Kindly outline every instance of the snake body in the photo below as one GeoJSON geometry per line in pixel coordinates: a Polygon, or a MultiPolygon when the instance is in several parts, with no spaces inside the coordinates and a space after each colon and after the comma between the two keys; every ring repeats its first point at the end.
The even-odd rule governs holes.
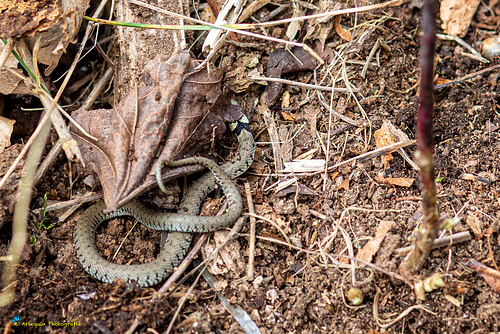
{"type": "Polygon", "coordinates": [[[199,164],[210,170],[191,185],[180,204],[179,213],[170,213],[158,212],[135,200],[128,203],[116,211],[109,213],[104,213],[105,205],[102,201],[92,206],[85,211],[77,222],[74,233],[74,241],[78,257],[85,271],[100,281],[112,283],[117,277],[129,283],[135,281],[137,285],[146,287],[154,285],[166,278],[180,262],[184,257],[190,245],[192,237],[191,233],[203,233],[210,232],[230,226],[238,219],[242,211],[242,199],[236,186],[231,180],[245,172],[253,161],[255,150],[253,138],[249,130],[247,118],[243,116],[237,121],[229,124],[231,131],[235,133],[238,139],[239,147],[238,155],[232,160],[219,167],[216,163],[208,159],[199,157],[184,159],[176,161],[160,161],[157,166],[157,178],[164,162],[168,167],[175,167],[193,164],[199,164]],[[170,232],[157,258],[149,263],[137,265],[120,265],[109,262],[100,255],[95,246],[95,234],[97,228],[102,222],[120,216],[132,216],[146,226],[152,229],[170,232]],[[225,214],[218,216],[198,216],[201,204],[205,197],[215,188],[216,184],[220,185],[228,200],[228,209],[225,214]]]}

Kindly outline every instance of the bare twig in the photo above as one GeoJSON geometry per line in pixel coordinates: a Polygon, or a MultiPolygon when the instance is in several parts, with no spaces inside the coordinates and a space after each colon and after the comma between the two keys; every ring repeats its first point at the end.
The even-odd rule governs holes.
{"type": "MultiPolygon", "coordinates": [[[[348,93],[350,91],[346,88],[338,87],[332,87],[316,85],[299,82],[280,78],[276,78],[257,76],[249,76],[250,79],[257,81],[261,80],[264,81],[274,82],[278,82],[299,87],[324,91],[331,92],[333,91],[336,92],[348,93]]],[[[360,92],[360,89],[354,87],[353,92],[360,92]]]]}
{"type": "MultiPolygon", "coordinates": [[[[274,162],[275,166],[275,171],[277,172],[283,169],[283,164],[280,153],[280,143],[276,125],[274,117],[268,107],[265,103],[258,105],[257,110],[263,118],[270,138],[273,151],[274,162]]],[[[265,97],[260,99],[265,102],[265,97]]]]}
{"type": "Polygon", "coordinates": [[[393,152],[402,147],[410,146],[416,143],[415,139],[407,141],[400,142],[383,147],[361,154],[357,156],[341,162],[327,168],[329,171],[333,170],[345,164],[347,164],[357,160],[363,159],[365,160],[374,158],[383,154],[389,153],[393,152]]]}
{"type": "MultiPolygon", "coordinates": [[[[449,246],[449,245],[463,242],[467,241],[471,239],[471,234],[467,231],[466,232],[462,232],[454,234],[453,235],[435,239],[431,249],[434,249],[449,246]]],[[[397,256],[403,256],[407,254],[414,249],[414,245],[401,248],[395,250],[397,256]]]]}
{"type": "MultiPolygon", "coordinates": [[[[254,261],[255,257],[256,229],[256,219],[254,216],[250,216],[250,226],[249,249],[249,258],[248,263],[247,280],[253,280],[254,276],[254,261]]],[[[245,184],[245,189],[247,200],[248,205],[248,209],[251,214],[256,214],[255,209],[253,203],[252,194],[250,185],[247,181],[245,184]]]]}
{"type": "Polygon", "coordinates": [[[500,63],[499,65],[495,65],[475,72],[466,75],[460,78],[455,79],[445,83],[437,85],[434,86],[434,89],[441,89],[461,82],[469,80],[477,76],[479,76],[492,71],[497,70],[500,68],[500,63]]]}
{"type": "Polygon", "coordinates": [[[5,63],[11,54],[12,51],[14,46],[14,41],[11,37],[11,39],[9,39],[7,43],[4,47],[1,54],[0,55],[0,69],[2,69],[5,63]]]}

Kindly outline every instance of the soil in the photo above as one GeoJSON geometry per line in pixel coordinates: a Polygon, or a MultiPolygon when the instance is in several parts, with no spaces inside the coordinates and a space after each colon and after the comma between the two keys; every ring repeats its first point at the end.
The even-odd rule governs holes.
{"type": "MultiPolygon", "coordinates": [[[[393,160],[384,165],[380,156],[345,164],[327,173],[301,173],[287,190],[275,193],[274,182],[291,179],[276,174],[269,134],[262,113],[253,109],[253,102],[266,88],[254,82],[241,90],[236,98],[246,111],[253,112],[251,128],[257,142],[256,159],[249,171],[235,181],[245,199],[244,184],[249,182],[256,214],[272,220],[273,224],[257,218],[254,279],[247,280],[250,222],[245,223],[233,241],[239,251],[232,259],[235,264],[215,273],[219,292],[233,304],[241,305],[263,333],[497,333],[500,329],[500,298],[482,277],[460,264],[472,257],[492,268],[500,262],[500,90],[497,72],[493,71],[435,91],[435,155],[439,213],[442,218],[460,218],[451,233],[470,231],[472,240],[434,250],[420,273],[424,278],[438,272],[444,275],[446,286],[426,294],[425,301],[417,300],[413,288],[387,273],[397,273],[402,258],[394,251],[411,243],[410,236],[421,220],[418,174],[399,154],[393,152],[393,160]],[[353,279],[349,261],[336,255],[354,255],[374,237],[378,226],[386,221],[392,224],[370,263],[377,267],[358,267],[353,279]],[[359,306],[351,306],[344,295],[357,281],[365,299],[359,306]],[[415,180],[411,186],[403,187],[379,181],[389,177],[415,180]]],[[[0,310],[0,323],[5,333],[38,332],[132,333],[165,332],[181,300],[195,280],[191,275],[168,297],[153,299],[159,287],[143,288],[117,282],[110,284],[97,281],[85,272],[77,259],[72,236],[73,229],[86,204],[64,222],[42,233],[36,223],[29,226],[29,233],[38,235],[35,245],[25,247],[17,272],[15,302],[0,310]],[[10,320],[16,318],[32,325],[16,327],[10,320]],[[61,327],[61,323],[73,323],[77,326],[61,327]]],[[[358,15],[358,24],[386,17],[364,40],[343,54],[350,60],[365,61],[379,37],[390,46],[374,57],[364,80],[360,75],[363,65],[346,63],[348,78],[353,86],[360,88],[359,105],[345,93],[334,94],[334,105],[340,113],[362,121],[361,105],[371,123],[366,128],[355,129],[333,116],[331,123],[329,166],[377,148],[372,134],[388,120],[414,140],[415,134],[418,84],[419,9],[405,5],[358,15]]],[[[325,159],[330,115],[310,89],[284,85],[284,91],[272,108],[285,162],[309,151],[314,159],[325,159]]],[[[196,283],[173,326],[173,332],[236,333],[244,332],[203,278],[196,283]]],[[[104,256],[113,256],[119,247],[116,263],[142,263],[152,260],[159,251],[160,235],[132,221],[111,220],[98,231],[97,244],[104,256]]],[[[40,209],[45,192],[50,204],[81,196],[89,189],[82,181],[89,172],[78,165],[69,164],[62,155],[35,190],[31,209],[40,209]]],[[[491,66],[464,56],[454,41],[437,41],[436,81],[453,80],[491,66]]],[[[258,57],[257,69],[264,69],[272,47],[282,47],[240,36],[241,43],[254,43],[254,48],[231,43],[222,48],[217,64],[233,65],[248,55],[258,57]]],[[[488,12],[481,3],[464,41],[477,48],[485,33],[476,22],[488,12]]],[[[313,70],[284,74],[286,79],[314,84],[313,70]]],[[[11,223],[2,226],[1,255],[6,254],[11,234],[11,223]]],[[[220,154],[227,157],[236,145],[228,145],[228,134],[220,143],[220,154]]],[[[336,34],[326,41],[331,51],[345,43],[336,34]]],[[[56,222],[63,211],[49,212],[46,225],[56,222]]],[[[268,4],[255,15],[262,17],[277,7],[268,4]]],[[[354,15],[341,18],[344,26],[353,27],[354,15]]],[[[284,36],[284,28],[274,28],[273,36],[284,36]]],[[[416,147],[410,146],[404,149],[412,158],[416,147]]],[[[318,79],[325,76],[324,68],[319,68],[318,79]]],[[[370,31],[360,26],[358,33],[370,31]]],[[[335,76],[340,67],[332,67],[335,76]]]]}

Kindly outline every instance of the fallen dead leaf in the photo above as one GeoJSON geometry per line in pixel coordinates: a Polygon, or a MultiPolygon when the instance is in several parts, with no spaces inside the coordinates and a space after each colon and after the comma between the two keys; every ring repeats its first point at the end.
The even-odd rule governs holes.
{"type": "Polygon", "coordinates": [[[293,172],[295,173],[308,172],[318,171],[323,169],[325,165],[325,159],[310,159],[306,160],[296,160],[289,162],[284,162],[285,169],[279,172],[289,173],[293,172]]]}
{"type": "MultiPolygon", "coordinates": [[[[300,47],[294,47],[290,50],[282,49],[278,49],[272,52],[269,56],[267,65],[266,76],[273,78],[280,78],[283,74],[307,70],[313,70],[316,66],[316,60],[306,51],[300,47]]],[[[266,100],[269,105],[275,102],[282,88],[282,82],[268,82],[266,89],[267,95],[266,100]]]]}
{"type": "Polygon", "coordinates": [[[477,273],[483,277],[483,278],[497,294],[500,294],[500,271],[491,268],[486,266],[471,257],[468,261],[461,263],[465,266],[473,270],[477,273]]]}
{"type": "Polygon", "coordinates": [[[317,192],[302,184],[298,184],[298,186],[295,184],[291,184],[293,185],[290,185],[285,188],[275,192],[274,196],[277,197],[283,197],[291,193],[296,194],[302,195],[319,196],[317,192]]]}
{"type": "MultiPolygon", "coordinates": [[[[325,50],[325,45],[331,31],[334,27],[334,23],[337,19],[340,23],[340,16],[335,17],[326,17],[309,20],[309,26],[306,33],[304,40],[311,40],[318,39],[321,44],[321,50],[325,50]]],[[[328,0],[321,0],[317,13],[321,13],[342,9],[342,4],[328,0]]]]}
{"type": "Polygon", "coordinates": [[[284,111],[280,113],[282,114],[281,115],[285,121],[294,122],[296,121],[296,116],[293,114],[289,112],[284,111]]]}
{"type": "Polygon", "coordinates": [[[0,152],[1,154],[4,150],[4,149],[10,146],[10,140],[13,130],[13,126],[16,121],[0,116],[0,152]]]}
{"type": "MultiPolygon", "coordinates": [[[[288,26],[285,34],[288,40],[292,41],[296,39],[295,38],[302,25],[302,21],[292,21],[294,22],[290,22],[288,26]]],[[[303,14],[300,9],[296,8],[295,7],[292,13],[292,18],[302,16],[303,14]]]]}
{"type": "Polygon", "coordinates": [[[442,21],[442,28],[445,34],[456,36],[464,37],[467,31],[473,17],[480,2],[480,0],[442,0],[440,7],[440,17],[442,21]]]}
{"type": "Polygon", "coordinates": [[[337,190],[344,189],[346,191],[350,190],[349,189],[350,176],[349,176],[335,189],[337,190]]]}
{"type": "MultiPolygon", "coordinates": [[[[0,69],[0,94],[7,95],[12,94],[29,95],[33,95],[32,91],[24,84],[24,80],[22,78],[24,75],[23,70],[18,68],[18,62],[16,58],[11,54],[7,59],[4,65],[4,68],[0,69]],[[11,72],[11,70],[19,74],[19,76],[11,72]]],[[[0,43],[0,53],[4,50],[5,46],[3,43],[0,43]]]]}
{"type": "Polygon", "coordinates": [[[478,237],[481,235],[481,224],[477,216],[475,215],[468,215],[466,218],[466,223],[471,229],[475,236],[478,237]]]}
{"type": "Polygon", "coordinates": [[[397,186],[404,187],[411,187],[413,184],[415,180],[411,178],[397,177],[393,178],[377,178],[376,181],[386,183],[397,186]]]}
{"type": "Polygon", "coordinates": [[[339,36],[340,37],[345,40],[347,41],[351,41],[352,40],[352,36],[349,30],[344,29],[341,24],[341,16],[337,16],[334,20],[334,26],[335,30],[339,36]]]}
{"type": "Polygon", "coordinates": [[[450,295],[444,295],[445,299],[446,299],[455,306],[458,307],[462,306],[461,305],[461,301],[454,297],[450,295]]]}
{"type": "MultiPolygon", "coordinates": [[[[222,70],[198,72],[184,80],[184,75],[192,65],[188,51],[180,51],[168,58],[157,58],[148,62],[144,74],[137,87],[112,110],[103,109],[87,111],[78,110],[73,113],[74,119],[87,131],[99,140],[94,141],[76,132],[84,159],[98,175],[103,188],[104,200],[111,211],[156,184],[155,165],[157,160],[173,159],[191,155],[211,147],[212,141],[226,131],[224,121],[236,121],[242,114],[241,107],[231,104],[231,91],[225,90],[221,95],[220,82],[222,70]]],[[[178,169],[165,171],[172,178],[199,170],[199,166],[185,166],[178,169]]]]}
{"type": "Polygon", "coordinates": [[[228,84],[234,89],[236,93],[241,93],[247,90],[250,85],[255,83],[255,80],[249,78],[249,73],[252,69],[256,69],[258,71],[253,75],[260,76],[261,74],[258,70],[257,66],[260,61],[260,54],[248,54],[243,57],[236,62],[229,70],[225,75],[228,84]]]}
{"type": "Polygon", "coordinates": [[[439,78],[441,77],[437,78],[435,81],[435,84],[438,85],[444,84],[450,82],[451,82],[451,80],[444,78],[439,78]]]}
{"type": "Polygon", "coordinates": [[[494,124],[489,120],[486,121],[486,126],[487,132],[491,132],[495,131],[500,128],[500,126],[494,124]]]}
{"type": "Polygon", "coordinates": [[[390,229],[393,225],[393,222],[381,221],[376,230],[375,235],[372,239],[368,241],[362,249],[360,249],[356,255],[356,258],[366,262],[371,263],[373,257],[378,251],[382,242],[390,229]]]}
{"type": "MultiPolygon", "coordinates": [[[[384,121],[382,126],[374,133],[374,137],[377,149],[394,144],[401,141],[405,141],[409,140],[408,136],[401,130],[397,128],[389,121],[384,121]]],[[[391,153],[381,155],[381,159],[384,165],[385,169],[391,168],[389,162],[393,160],[393,157],[391,153]]]]}
{"type": "Polygon", "coordinates": [[[287,90],[285,90],[282,95],[281,108],[288,108],[290,105],[290,92],[287,90]]]}

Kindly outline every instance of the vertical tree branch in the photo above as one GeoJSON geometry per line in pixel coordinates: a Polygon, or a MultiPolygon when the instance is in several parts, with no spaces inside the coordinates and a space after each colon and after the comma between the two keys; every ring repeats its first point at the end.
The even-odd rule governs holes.
{"type": "Polygon", "coordinates": [[[415,245],[414,249],[405,259],[401,265],[400,270],[403,275],[407,277],[413,272],[419,269],[427,258],[432,248],[433,241],[436,237],[439,230],[438,213],[436,203],[436,189],[434,179],[434,166],[433,153],[434,149],[433,130],[433,74],[434,52],[436,37],[436,24],[437,2],[434,0],[424,0],[422,11],[422,20],[423,36],[421,44],[421,69],[419,99],[418,116],[417,145],[417,150],[415,156],[417,163],[420,168],[420,181],[423,201],[422,202],[424,214],[422,226],[415,232],[415,245]]]}

